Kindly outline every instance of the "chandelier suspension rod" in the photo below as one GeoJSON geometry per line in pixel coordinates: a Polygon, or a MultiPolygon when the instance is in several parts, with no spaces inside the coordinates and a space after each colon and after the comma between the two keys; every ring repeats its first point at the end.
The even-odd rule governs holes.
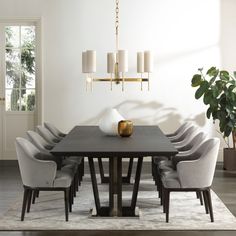
{"type": "Polygon", "coordinates": [[[116,0],[116,10],[115,8],[116,16],[115,24],[116,36],[116,52],[118,52],[119,48],[119,0],[116,0]]]}

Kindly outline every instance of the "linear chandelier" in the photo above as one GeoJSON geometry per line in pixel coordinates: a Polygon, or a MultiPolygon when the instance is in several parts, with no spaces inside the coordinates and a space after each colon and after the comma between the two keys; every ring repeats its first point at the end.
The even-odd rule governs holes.
{"type": "Polygon", "coordinates": [[[110,76],[107,78],[95,78],[93,73],[96,73],[96,51],[92,50],[89,50],[82,52],[82,73],[86,74],[86,90],[90,89],[92,91],[94,82],[109,82],[111,91],[113,87],[113,83],[118,84],[122,83],[122,91],[126,90],[125,89],[125,82],[136,82],[140,83],[142,92],[143,88],[143,82],[146,82],[148,90],[150,89],[150,74],[153,69],[153,54],[149,51],[137,52],[137,77],[129,78],[125,76],[125,73],[128,72],[128,50],[119,50],[119,0],[116,0],[116,6],[115,11],[116,15],[115,24],[116,46],[116,51],[107,53],[107,72],[110,76]]]}

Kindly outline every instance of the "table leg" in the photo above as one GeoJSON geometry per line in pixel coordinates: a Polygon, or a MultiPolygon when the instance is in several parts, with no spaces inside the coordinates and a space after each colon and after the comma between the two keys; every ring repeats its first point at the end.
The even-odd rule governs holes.
{"type": "Polygon", "coordinates": [[[141,158],[138,158],[137,168],[136,170],[135,181],[133,191],[131,203],[131,209],[134,213],[135,210],[137,199],[139,186],[141,174],[143,159],[143,157],[139,157],[141,158]]]}
{"type": "Polygon", "coordinates": [[[128,169],[127,176],[122,177],[122,182],[125,183],[126,183],[130,184],[131,182],[131,178],[133,163],[133,159],[135,158],[132,157],[130,158],[129,159],[129,164],[128,169]]]}
{"type": "Polygon", "coordinates": [[[93,158],[88,157],[90,158],[88,158],[90,169],[91,178],[93,190],[95,203],[97,214],[98,215],[99,215],[101,207],[100,204],[99,194],[97,184],[97,182],[95,170],[93,158]]]}
{"type": "Polygon", "coordinates": [[[110,180],[109,187],[109,200],[110,216],[122,216],[122,158],[116,157],[112,157],[114,158],[109,158],[109,176],[110,180]]]}
{"type": "Polygon", "coordinates": [[[99,168],[100,173],[101,183],[109,183],[109,181],[108,177],[105,177],[104,172],[103,163],[102,162],[102,158],[98,158],[98,162],[99,168]]]}
{"type": "MultiPolygon", "coordinates": [[[[129,158],[129,164],[128,169],[127,176],[123,176],[122,179],[122,183],[130,184],[131,182],[131,178],[133,163],[133,159],[135,158],[129,158]]],[[[98,158],[98,162],[100,174],[101,182],[102,184],[109,183],[109,177],[107,176],[105,176],[104,171],[102,160],[102,158],[98,158]]]]}

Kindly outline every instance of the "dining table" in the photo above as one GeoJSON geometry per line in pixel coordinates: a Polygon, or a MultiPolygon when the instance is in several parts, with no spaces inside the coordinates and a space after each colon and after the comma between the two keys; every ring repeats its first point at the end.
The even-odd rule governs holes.
{"type": "Polygon", "coordinates": [[[166,156],[168,157],[176,155],[178,151],[158,126],[147,125],[145,126],[134,126],[133,133],[130,137],[110,136],[107,135],[100,130],[98,126],[76,126],[67,134],[65,138],[55,145],[51,152],[54,156],[82,156],[88,158],[91,180],[93,191],[95,206],[95,210],[93,215],[103,217],[134,217],[138,215],[136,206],[142,168],[143,160],[145,158],[156,156],[166,156]],[[106,205],[101,205],[94,162],[94,158],[104,158],[105,156],[109,161],[109,203],[106,205]],[[132,195],[130,204],[128,205],[123,204],[122,197],[122,161],[126,158],[137,158],[137,164],[135,172],[132,195]]]}

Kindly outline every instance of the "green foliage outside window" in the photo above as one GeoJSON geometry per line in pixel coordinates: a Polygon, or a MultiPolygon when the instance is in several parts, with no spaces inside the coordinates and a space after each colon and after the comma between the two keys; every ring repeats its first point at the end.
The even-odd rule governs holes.
{"type": "Polygon", "coordinates": [[[21,104],[21,111],[33,111],[35,107],[35,92],[31,91],[32,92],[27,94],[26,85],[33,81],[32,75],[36,74],[35,73],[35,58],[34,54],[35,50],[35,46],[34,27],[25,27],[24,39],[21,46],[20,59],[20,63],[14,63],[14,61],[17,61],[17,55],[14,54],[16,50],[12,48],[14,46],[11,42],[14,33],[11,27],[6,27],[5,33],[6,37],[6,56],[12,60],[6,60],[6,74],[9,82],[13,85],[11,94],[10,109],[12,111],[16,111],[20,110],[20,102],[21,104]]]}

